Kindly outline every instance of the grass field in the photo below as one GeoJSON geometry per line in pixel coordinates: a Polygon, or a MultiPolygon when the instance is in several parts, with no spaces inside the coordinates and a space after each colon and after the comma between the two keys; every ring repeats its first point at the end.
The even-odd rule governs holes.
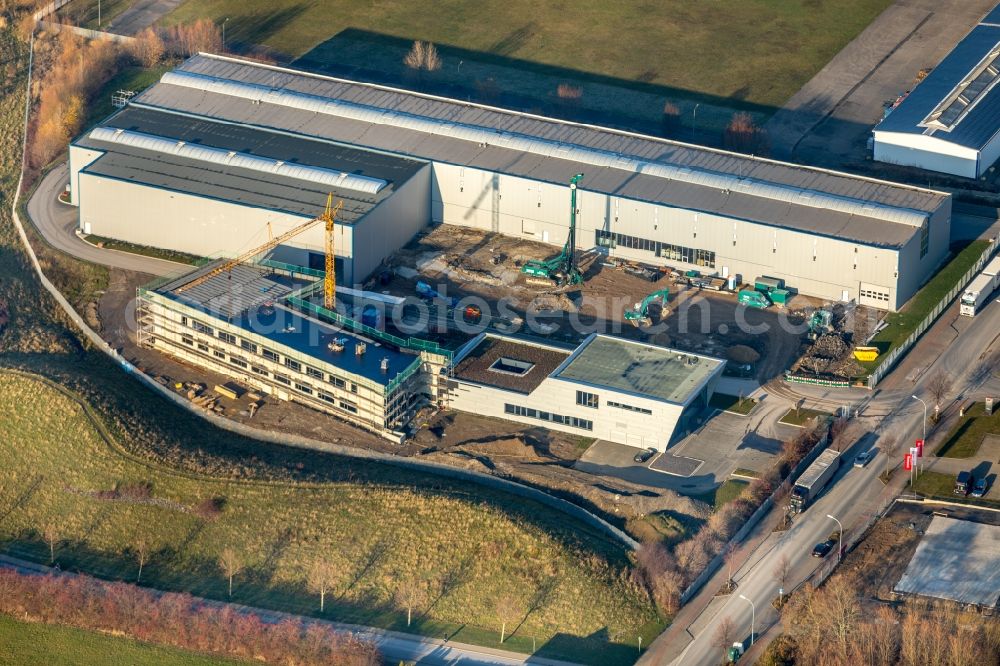
{"type": "Polygon", "coordinates": [[[0,373],[0,451],[5,469],[0,498],[0,551],[47,563],[50,548],[40,537],[46,525],[55,525],[59,533],[54,556],[64,569],[77,569],[106,578],[136,579],[135,543],[147,540],[152,554],[142,573],[143,584],[225,600],[228,591],[217,562],[221,550],[232,547],[244,560],[244,572],[236,576],[233,599],[238,602],[304,614],[318,614],[318,598],[305,590],[305,569],[318,558],[332,559],[341,575],[326,605],[326,618],[405,630],[405,615],[392,600],[401,580],[419,580],[429,600],[416,612],[412,631],[485,645],[497,645],[496,598],[515,593],[519,607],[518,628],[503,646],[530,652],[534,638],[542,654],[593,663],[623,663],[635,650],[621,644],[633,643],[643,631],[646,642],[661,628],[646,598],[623,580],[621,553],[590,551],[569,523],[556,535],[542,530],[525,515],[546,511],[529,503],[506,512],[488,502],[489,491],[471,494],[360,483],[292,483],[215,480],[178,473],[131,458],[104,439],[94,418],[70,397],[39,381],[0,373]],[[151,488],[150,499],[102,500],[100,492],[129,486],[151,488]],[[215,498],[225,507],[217,520],[203,519],[192,510],[200,502],[215,498]]]}
{"type": "Polygon", "coordinates": [[[989,499],[957,496],[953,492],[955,481],[955,475],[929,471],[925,471],[919,475],[913,485],[913,490],[918,493],[927,497],[995,508],[1000,509],[1000,501],[989,499]]]}
{"type": "Polygon", "coordinates": [[[779,423],[802,427],[816,417],[829,416],[826,412],[804,408],[797,409],[791,408],[779,419],[779,423]]]}
{"type": "Polygon", "coordinates": [[[131,640],[68,627],[22,622],[5,615],[0,615],[0,663],[9,666],[34,666],[42,663],[48,666],[105,666],[109,664],[136,666],[222,666],[249,663],[216,658],[147,644],[131,640]]]}
{"type": "Polygon", "coordinates": [[[221,24],[227,18],[226,41],[237,52],[260,44],[283,59],[304,56],[310,68],[328,63],[406,80],[401,61],[409,43],[417,39],[435,42],[442,52],[442,68],[426,77],[437,83],[475,90],[483,81],[505,93],[519,94],[526,108],[551,101],[560,82],[583,86],[579,106],[660,121],[665,100],[678,104],[684,124],[702,132],[718,130],[737,106],[769,116],[882,11],[892,0],[814,0],[715,0],[711,2],[676,1],[611,3],[587,0],[567,5],[520,0],[469,2],[445,0],[432,5],[402,0],[362,3],[345,0],[277,0],[267,3],[249,3],[236,0],[188,0],[165,19],[167,25],[207,17],[221,24]]]}
{"type": "Polygon", "coordinates": [[[741,479],[728,479],[719,486],[710,492],[693,495],[691,496],[705,502],[716,510],[725,504],[734,500],[738,497],[749,484],[749,482],[741,479]]]}
{"type": "Polygon", "coordinates": [[[868,370],[874,370],[882,361],[882,357],[893,348],[906,340],[941,300],[958,282],[961,278],[976,262],[988,245],[987,241],[976,240],[972,242],[964,248],[920,290],[907,303],[899,312],[889,313],[886,318],[887,326],[871,340],[870,345],[880,348],[880,357],[874,361],[860,363],[868,370]]]}
{"type": "Polygon", "coordinates": [[[206,258],[182,252],[134,244],[116,239],[112,239],[90,234],[84,239],[89,243],[106,248],[142,255],[195,266],[202,265],[210,260],[206,258]]]}
{"type": "Polygon", "coordinates": [[[1000,435],[1000,410],[994,410],[992,416],[986,417],[983,403],[978,403],[969,409],[949,435],[945,443],[941,446],[936,455],[944,457],[957,458],[969,458],[976,455],[985,436],[989,434],[1000,435]]]}
{"type": "Polygon", "coordinates": [[[740,397],[715,392],[710,401],[710,406],[720,409],[727,412],[739,414],[745,416],[749,415],[757,403],[753,398],[746,398],[740,399],[740,397]]]}

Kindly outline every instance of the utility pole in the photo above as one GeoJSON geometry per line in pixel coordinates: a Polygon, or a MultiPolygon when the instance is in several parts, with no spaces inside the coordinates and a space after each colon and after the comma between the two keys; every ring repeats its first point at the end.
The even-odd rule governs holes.
{"type": "Polygon", "coordinates": [[[754,643],[755,637],[755,606],[754,602],[742,594],[740,594],[739,597],[744,600],[751,604],[752,612],[751,631],[750,646],[752,647],[754,643]]]}
{"type": "Polygon", "coordinates": [[[226,51],[226,24],[231,19],[228,17],[224,19],[222,26],[222,50],[224,54],[226,51]]]}

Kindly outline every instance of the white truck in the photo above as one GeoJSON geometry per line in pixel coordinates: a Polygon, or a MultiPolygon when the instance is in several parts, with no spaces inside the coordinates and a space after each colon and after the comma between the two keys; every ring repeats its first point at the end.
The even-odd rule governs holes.
{"type": "Polygon", "coordinates": [[[823,489],[839,468],[841,461],[841,453],[830,448],[822,452],[814,461],[799,477],[792,488],[789,500],[792,512],[798,514],[805,510],[808,506],[823,489]]]}
{"type": "Polygon", "coordinates": [[[1000,286],[1000,257],[996,257],[988,264],[980,274],[973,279],[962,295],[960,307],[960,314],[966,316],[975,316],[982,308],[991,296],[1000,286]]]}

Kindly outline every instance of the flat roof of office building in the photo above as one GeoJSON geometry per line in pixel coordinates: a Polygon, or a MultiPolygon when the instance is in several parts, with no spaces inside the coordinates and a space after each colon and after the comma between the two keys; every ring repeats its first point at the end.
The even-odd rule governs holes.
{"type": "Polygon", "coordinates": [[[154,291],[168,298],[203,312],[209,317],[203,323],[212,327],[211,316],[231,325],[250,332],[308,357],[384,386],[416,361],[418,356],[402,352],[358,336],[287,308],[281,302],[282,297],[303,284],[285,276],[271,273],[259,267],[238,265],[230,272],[217,275],[197,286],[178,292],[180,288],[213,269],[217,263],[163,285],[154,291]],[[334,338],[344,345],[343,351],[332,351],[328,345],[334,338]],[[358,355],[357,348],[363,344],[366,352],[358,355]],[[381,369],[383,358],[388,362],[387,370],[381,369]]]}
{"type": "Polygon", "coordinates": [[[721,371],[725,361],[718,359],[615,337],[592,334],[552,376],[565,380],[578,382],[597,388],[602,387],[683,405],[707,384],[712,377],[721,371]]]}
{"type": "Polygon", "coordinates": [[[468,349],[459,351],[453,373],[456,378],[524,394],[530,394],[563,362],[570,356],[571,350],[563,350],[512,337],[484,334],[477,340],[470,341],[468,349]]]}
{"type": "Polygon", "coordinates": [[[926,217],[944,205],[949,195],[930,190],[748,156],[629,133],[277,67],[226,57],[199,53],[132,100],[132,107],[157,109],[350,144],[401,155],[500,172],[560,184],[577,171],[588,174],[581,188],[611,195],[706,212],[873,245],[898,247],[909,240],[926,217]]]}

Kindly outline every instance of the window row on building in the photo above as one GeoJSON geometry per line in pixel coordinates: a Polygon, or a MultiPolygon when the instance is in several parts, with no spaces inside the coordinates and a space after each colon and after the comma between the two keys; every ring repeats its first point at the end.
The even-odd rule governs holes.
{"type": "MultiPolygon", "coordinates": [[[[221,361],[245,370],[248,369],[256,375],[290,388],[303,395],[315,397],[335,407],[352,414],[358,414],[358,405],[351,401],[340,399],[315,386],[294,379],[287,375],[277,372],[273,372],[262,366],[251,363],[247,358],[237,354],[227,353],[225,349],[209,346],[201,342],[196,342],[191,336],[181,335],[182,344],[196,348],[205,355],[210,354],[221,361]]],[[[323,373],[306,365],[309,370],[313,370],[315,374],[309,373],[313,377],[324,380],[323,373]]],[[[235,338],[228,334],[232,341],[222,337],[221,332],[219,338],[235,346],[235,338]]],[[[353,392],[357,394],[357,385],[352,383],[353,392]]]]}
{"type": "Polygon", "coordinates": [[[513,415],[531,418],[550,422],[563,424],[589,431],[593,430],[593,422],[589,420],[568,416],[564,416],[545,411],[505,403],[505,413],[513,415]]]}
{"type": "Polygon", "coordinates": [[[652,410],[627,404],[609,400],[606,402],[607,406],[624,410],[648,415],[652,415],[652,410]]]}
{"type": "Polygon", "coordinates": [[[651,252],[656,256],[670,261],[674,261],[712,268],[716,266],[716,253],[712,251],[676,245],[639,237],[602,230],[596,230],[596,237],[595,241],[597,246],[610,248],[621,247],[651,252]]]}

